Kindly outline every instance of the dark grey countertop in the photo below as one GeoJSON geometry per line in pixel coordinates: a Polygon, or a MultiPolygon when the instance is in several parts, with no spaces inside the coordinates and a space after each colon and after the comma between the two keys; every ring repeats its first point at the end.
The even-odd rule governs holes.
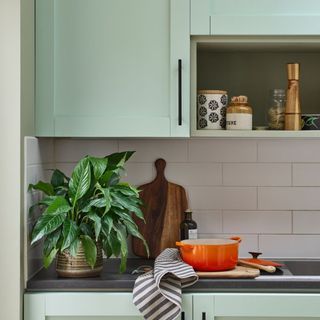
{"type": "MultiPolygon", "coordinates": [[[[128,259],[127,271],[121,275],[119,272],[119,259],[109,259],[104,261],[104,267],[101,276],[93,278],[79,278],[75,279],[65,278],[59,278],[55,271],[55,266],[52,266],[48,269],[43,269],[39,272],[27,282],[26,292],[55,292],[66,291],[73,292],[77,291],[88,292],[131,292],[135,281],[138,275],[132,275],[131,272],[141,265],[153,265],[153,260],[133,259],[128,259]]],[[[288,269],[285,267],[273,274],[269,274],[262,272],[258,278],[254,279],[200,279],[197,283],[190,287],[183,289],[183,292],[291,292],[307,292],[320,293],[320,276],[293,276],[288,269]]]]}

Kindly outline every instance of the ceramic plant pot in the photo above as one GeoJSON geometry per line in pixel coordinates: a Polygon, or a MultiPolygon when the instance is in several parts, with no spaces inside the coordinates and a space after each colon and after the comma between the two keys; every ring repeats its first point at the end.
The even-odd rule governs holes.
{"type": "Polygon", "coordinates": [[[86,261],[84,251],[82,244],[79,245],[78,252],[76,256],[72,257],[67,249],[62,253],[59,252],[57,256],[57,261],[56,270],[59,276],[62,277],[74,278],[83,277],[92,277],[99,276],[102,270],[103,266],[103,262],[102,247],[98,242],[97,247],[97,259],[94,268],[91,268],[86,261]]]}

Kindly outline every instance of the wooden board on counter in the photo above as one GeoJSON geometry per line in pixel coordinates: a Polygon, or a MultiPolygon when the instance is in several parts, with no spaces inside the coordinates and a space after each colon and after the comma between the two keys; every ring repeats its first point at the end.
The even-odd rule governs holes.
{"type": "Polygon", "coordinates": [[[205,272],[196,272],[200,278],[255,278],[259,276],[260,274],[260,270],[241,266],[236,266],[235,269],[226,271],[205,272]]]}
{"type": "MultiPolygon", "coordinates": [[[[175,242],[180,240],[180,224],[183,219],[183,213],[188,207],[185,189],[181,186],[167,181],[164,173],[166,164],[165,159],[158,159],[155,163],[157,174],[155,179],[151,182],[139,187],[141,191],[140,196],[144,203],[144,207],[141,208],[144,214],[146,223],[140,220],[134,219],[138,226],[139,230],[146,240],[149,246],[150,252],[150,258],[155,258],[166,248],[171,247],[175,247],[175,242]]],[[[135,255],[146,258],[147,256],[144,246],[141,240],[134,238],[132,240],[132,248],[135,255]]]]}

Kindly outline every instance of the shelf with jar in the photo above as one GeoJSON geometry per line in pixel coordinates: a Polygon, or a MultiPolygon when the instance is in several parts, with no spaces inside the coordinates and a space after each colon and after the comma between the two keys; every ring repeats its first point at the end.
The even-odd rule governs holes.
{"type": "Polygon", "coordinates": [[[319,79],[320,69],[320,37],[312,37],[193,37],[191,41],[191,136],[195,137],[288,138],[320,138],[320,83],[319,79]],[[285,128],[285,111],[287,105],[287,119],[295,118],[296,124],[301,123],[301,131],[299,126],[285,128]],[[288,90],[289,83],[299,86],[300,90],[288,90]],[[298,79],[290,79],[293,69],[297,71],[298,79]],[[290,115],[297,108],[297,115],[290,115]],[[234,121],[239,116],[241,121],[234,121]],[[297,102],[301,105],[292,106],[297,102]],[[298,95],[298,100],[293,97],[298,95]]]}

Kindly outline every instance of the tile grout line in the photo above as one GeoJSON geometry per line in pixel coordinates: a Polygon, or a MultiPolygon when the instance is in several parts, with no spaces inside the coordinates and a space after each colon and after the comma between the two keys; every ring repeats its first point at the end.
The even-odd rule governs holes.
{"type": "Polygon", "coordinates": [[[291,185],[293,188],[293,163],[291,163],[291,185]]]}

